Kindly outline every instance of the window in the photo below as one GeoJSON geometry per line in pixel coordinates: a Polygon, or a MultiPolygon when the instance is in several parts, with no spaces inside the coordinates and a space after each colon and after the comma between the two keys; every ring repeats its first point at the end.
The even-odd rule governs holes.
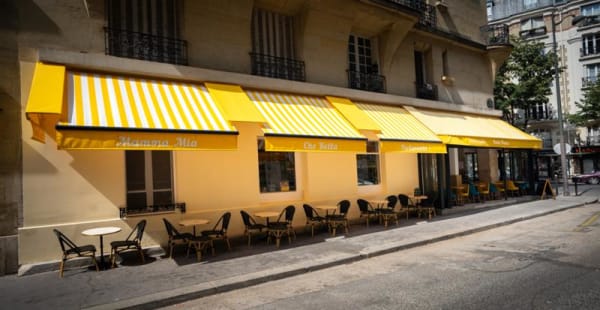
{"type": "Polygon", "coordinates": [[[547,103],[543,103],[541,104],[536,104],[532,106],[528,109],[528,113],[527,118],[533,120],[539,120],[550,119],[552,116],[552,112],[549,104],[547,103]]]}
{"type": "Polygon", "coordinates": [[[291,80],[304,81],[305,77],[304,62],[295,59],[294,17],[255,8],[253,12],[252,23],[252,51],[251,55],[252,67],[252,74],[271,77],[291,80]]]}
{"type": "Polygon", "coordinates": [[[354,35],[350,35],[348,41],[348,67],[349,87],[351,88],[377,92],[385,92],[385,78],[379,74],[379,68],[375,60],[376,50],[375,42],[370,39],[361,37],[354,35]]]}
{"type": "Polygon", "coordinates": [[[179,0],[106,0],[106,20],[107,24],[106,33],[106,50],[108,55],[161,62],[187,65],[186,41],[178,40],[180,29],[179,24],[181,4],[179,0]]]}
{"type": "Polygon", "coordinates": [[[295,154],[294,152],[266,152],[264,146],[264,140],[260,139],[258,141],[259,173],[260,193],[296,191],[295,154]]]}
{"type": "Polygon", "coordinates": [[[545,27],[544,21],[542,16],[536,16],[538,17],[534,17],[526,19],[521,21],[521,30],[530,30],[538,28],[545,27]]]}
{"type": "Polygon", "coordinates": [[[161,210],[168,209],[172,210],[174,206],[172,172],[172,156],[170,151],[126,151],[125,154],[126,161],[127,213],[136,213],[161,210]],[[150,206],[164,206],[164,208],[153,208],[150,206]]]}
{"type": "Polygon", "coordinates": [[[357,165],[358,185],[375,185],[380,183],[379,174],[379,157],[378,142],[374,141],[370,141],[367,145],[367,154],[357,154],[357,165]]]}
{"type": "Polygon", "coordinates": [[[538,0],[523,0],[523,4],[525,9],[532,9],[538,6],[538,0]]]}
{"type": "Polygon", "coordinates": [[[478,171],[478,157],[476,152],[466,152],[465,155],[465,165],[467,180],[470,181],[477,181],[479,180],[478,171]]]}
{"type": "Polygon", "coordinates": [[[591,82],[595,82],[597,79],[598,75],[600,75],[600,63],[595,63],[597,64],[586,65],[586,75],[587,79],[591,82]]]}
{"type": "Polygon", "coordinates": [[[582,56],[600,54],[600,33],[596,33],[592,34],[583,36],[583,52],[582,56]]]}
{"type": "Polygon", "coordinates": [[[592,4],[584,6],[581,7],[581,15],[587,16],[591,16],[600,15],[600,3],[595,3],[593,4],[592,4]]]}

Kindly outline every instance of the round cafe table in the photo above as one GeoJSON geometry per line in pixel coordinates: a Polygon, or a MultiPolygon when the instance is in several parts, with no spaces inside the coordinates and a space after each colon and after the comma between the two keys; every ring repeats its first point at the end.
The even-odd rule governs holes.
{"type": "Polygon", "coordinates": [[[257,217],[261,218],[265,218],[267,226],[269,225],[269,218],[278,216],[280,213],[281,212],[271,211],[262,211],[260,212],[256,212],[254,215],[257,217]]]}
{"type": "Polygon", "coordinates": [[[105,235],[114,234],[121,231],[121,227],[98,227],[96,228],[89,229],[82,231],[83,236],[84,235],[89,236],[99,236],[100,244],[100,269],[103,270],[108,269],[107,263],[104,261],[103,248],[103,236],[105,235]]]}
{"type": "Polygon", "coordinates": [[[196,225],[204,225],[210,223],[209,219],[193,218],[191,219],[184,219],[179,222],[179,225],[185,227],[193,226],[193,235],[196,236],[196,225]]]}

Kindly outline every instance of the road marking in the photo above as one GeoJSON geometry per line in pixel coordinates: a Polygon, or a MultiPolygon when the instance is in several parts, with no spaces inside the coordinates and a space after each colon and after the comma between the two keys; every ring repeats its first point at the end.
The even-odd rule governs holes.
{"type": "Polygon", "coordinates": [[[591,225],[595,222],[597,221],[600,216],[600,212],[596,212],[595,214],[591,216],[585,221],[579,225],[577,227],[574,231],[576,232],[580,232],[585,228],[591,225]]]}

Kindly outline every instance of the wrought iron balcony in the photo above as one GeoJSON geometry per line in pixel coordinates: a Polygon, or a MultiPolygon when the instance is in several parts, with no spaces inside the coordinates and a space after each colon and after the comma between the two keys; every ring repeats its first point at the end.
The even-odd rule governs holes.
{"type": "Polygon", "coordinates": [[[438,98],[438,92],[437,85],[429,84],[430,83],[420,84],[416,84],[416,94],[417,98],[433,100],[437,100],[438,98]]]}
{"type": "Polygon", "coordinates": [[[597,82],[598,78],[597,76],[589,76],[587,77],[583,77],[582,80],[582,88],[587,88],[592,86],[597,82]]]}
{"type": "Polygon", "coordinates": [[[547,32],[547,30],[545,26],[541,26],[543,27],[531,28],[533,29],[522,30],[519,32],[519,36],[524,39],[540,36],[545,35],[547,32]]]}
{"type": "Polygon", "coordinates": [[[600,46],[596,48],[580,48],[580,57],[592,56],[596,55],[600,55],[600,46]]]}
{"type": "Polygon", "coordinates": [[[423,0],[371,0],[371,1],[390,8],[397,9],[407,8],[416,11],[420,12],[425,5],[425,1],[423,0]]]}
{"type": "Polygon", "coordinates": [[[485,42],[487,46],[494,45],[505,45],[510,44],[509,37],[509,30],[508,25],[504,24],[499,25],[487,25],[480,28],[484,38],[485,38],[485,42]]]}
{"type": "Polygon", "coordinates": [[[371,73],[360,73],[362,72],[348,70],[348,83],[350,88],[364,90],[368,91],[386,93],[386,82],[385,77],[377,74],[371,73]]]}
{"type": "Polygon", "coordinates": [[[592,15],[590,16],[582,16],[582,20],[576,24],[578,25],[576,26],[583,27],[589,26],[593,25],[600,24],[600,15],[592,15]]]}
{"type": "Polygon", "coordinates": [[[427,4],[422,4],[424,5],[420,8],[421,14],[421,15],[418,22],[419,25],[429,28],[436,28],[437,22],[437,15],[435,6],[427,4]]]}
{"type": "Polygon", "coordinates": [[[105,53],[108,55],[152,61],[182,65],[187,65],[187,42],[183,40],[159,36],[143,33],[105,27],[105,53]]]}
{"type": "Polygon", "coordinates": [[[264,54],[250,53],[251,59],[251,74],[275,78],[299,81],[305,81],[305,65],[303,61],[267,55],[264,54]]]}

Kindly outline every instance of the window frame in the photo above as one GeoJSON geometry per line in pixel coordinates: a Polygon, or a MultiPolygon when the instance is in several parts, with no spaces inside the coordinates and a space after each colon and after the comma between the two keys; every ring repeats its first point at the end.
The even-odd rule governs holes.
{"type": "Polygon", "coordinates": [[[177,205],[175,201],[175,194],[173,152],[166,150],[127,150],[124,152],[125,178],[125,207],[127,214],[134,214],[149,213],[169,211],[173,211],[177,205]],[[128,175],[127,156],[127,152],[143,152],[144,164],[143,162],[144,180],[143,189],[129,189],[131,180],[128,175]],[[170,186],[165,188],[155,188],[155,177],[156,172],[153,163],[154,154],[158,154],[158,152],[168,152],[169,165],[167,178],[170,186]],[[129,202],[130,198],[130,194],[139,194],[145,192],[145,206],[130,206],[129,202]],[[155,198],[155,193],[170,192],[170,202],[162,203],[156,203],[155,198]]]}
{"type": "MultiPolygon", "coordinates": [[[[367,141],[367,152],[361,153],[356,154],[356,161],[357,185],[358,187],[371,186],[376,186],[381,185],[382,181],[381,161],[380,150],[378,141],[367,141]],[[372,182],[372,180],[366,180],[373,184],[361,184],[361,172],[359,171],[361,168],[359,162],[362,157],[368,161],[375,159],[375,171],[377,175],[376,178],[377,178],[376,182],[372,182]]],[[[371,172],[367,170],[367,175],[371,174],[371,172]]],[[[369,166],[365,169],[372,169],[369,166]]]]}

